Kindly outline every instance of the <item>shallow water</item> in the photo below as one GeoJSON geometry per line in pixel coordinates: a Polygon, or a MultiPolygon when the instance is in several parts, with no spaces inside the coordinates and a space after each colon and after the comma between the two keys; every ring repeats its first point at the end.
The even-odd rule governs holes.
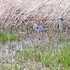
{"type": "Polygon", "coordinates": [[[8,42],[3,45],[1,43],[0,48],[0,56],[10,56],[15,54],[17,50],[22,50],[20,51],[24,50],[24,46],[26,45],[33,46],[32,42],[30,41],[26,41],[20,42],[14,41],[16,42],[8,42]]]}

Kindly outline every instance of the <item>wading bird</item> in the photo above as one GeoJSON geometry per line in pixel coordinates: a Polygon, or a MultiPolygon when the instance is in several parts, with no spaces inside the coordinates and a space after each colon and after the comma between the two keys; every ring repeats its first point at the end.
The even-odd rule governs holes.
{"type": "Polygon", "coordinates": [[[62,16],[60,16],[59,19],[58,27],[61,31],[62,30],[63,24],[63,20],[64,20],[62,16]]]}
{"type": "Polygon", "coordinates": [[[36,24],[34,24],[33,26],[33,30],[34,29],[37,31],[42,32],[46,32],[46,28],[43,27],[36,24]]]}

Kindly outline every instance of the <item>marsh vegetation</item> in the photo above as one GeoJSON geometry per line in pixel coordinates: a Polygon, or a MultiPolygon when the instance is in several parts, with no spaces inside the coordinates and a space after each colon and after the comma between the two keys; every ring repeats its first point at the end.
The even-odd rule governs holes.
{"type": "MultiPolygon", "coordinates": [[[[16,35],[16,33],[7,34],[5,32],[2,31],[0,31],[0,42],[4,44],[1,46],[2,49],[1,49],[0,56],[2,56],[0,57],[0,62],[1,64],[0,64],[0,68],[1,70],[27,70],[28,69],[28,70],[41,70],[42,69],[42,70],[69,70],[70,69],[70,41],[68,40],[69,38],[68,39],[66,35],[65,32],[61,32],[57,35],[57,33],[58,31],[56,32],[56,31],[52,31],[52,29],[49,29],[49,32],[48,33],[53,36],[54,34],[56,34],[56,36],[52,37],[51,38],[50,37],[48,38],[49,40],[48,42],[46,41],[47,40],[47,36],[44,35],[42,36],[42,34],[41,33],[38,33],[38,35],[37,35],[33,33],[33,35],[30,34],[31,36],[30,39],[28,39],[29,41],[27,41],[27,36],[29,35],[27,34],[26,38],[24,38],[24,35],[26,35],[26,34],[20,32],[20,33],[18,32],[18,34],[16,35]],[[33,35],[35,35],[34,39],[33,39],[33,35]],[[35,43],[35,39],[37,39],[35,43]],[[41,35],[39,36],[39,34],[41,35]],[[58,36],[57,38],[56,36],[58,36]],[[55,39],[57,40],[55,41],[55,39]],[[38,37],[40,37],[38,38],[38,37]],[[43,39],[42,38],[43,37],[43,39]],[[45,36],[45,37],[44,36],[45,36]],[[56,38],[55,37],[56,37],[56,38]],[[40,38],[40,39],[39,38],[40,38]],[[50,38],[50,39],[49,38],[50,38]],[[20,39],[20,40],[19,40],[20,39]],[[38,39],[39,39],[39,40],[38,39]],[[56,41],[57,41],[57,42],[56,41]],[[37,43],[36,43],[37,42],[37,43]]],[[[23,29],[23,30],[25,33],[30,32],[27,30],[26,29],[23,29]]]]}
{"type": "Polygon", "coordinates": [[[70,70],[70,1],[68,0],[0,0],[0,70],[70,70]],[[35,27],[34,25],[35,23],[35,27]]]}

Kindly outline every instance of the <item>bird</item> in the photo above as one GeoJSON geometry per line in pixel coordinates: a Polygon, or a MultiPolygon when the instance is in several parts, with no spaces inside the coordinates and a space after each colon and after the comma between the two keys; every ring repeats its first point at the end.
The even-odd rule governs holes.
{"type": "Polygon", "coordinates": [[[42,32],[46,32],[46,28],[43,27],[36,24],[34,24],[33,26],[33,30],[34,29],[37,31],[42,32]]]}
{"type": "Polygon", "coordinates": [[[60,16],[59,19],[58,28],[61,29],[62,29],[63,25],[63,20],[64,20],[62,16],[60,16]]]}

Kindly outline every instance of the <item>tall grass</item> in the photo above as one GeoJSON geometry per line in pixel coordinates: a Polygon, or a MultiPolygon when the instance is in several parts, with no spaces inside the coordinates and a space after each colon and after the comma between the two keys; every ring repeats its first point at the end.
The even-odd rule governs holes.
{"type": "MultiPolygon", "coordinates": [[[[64,33],[60,33],[59,35],[61,43],[62,44],[58,46],[60,47],[56,46],[55,48],[55,44],[54,46],[53,42],[51,42],[48,44],[46,45],[48,46],[43,45],[37,46],[31,46],[33,47],[29,46],[24,46],[27,47],[23,49],[25,50],[21,51],[20,49],[16,51],[15,55],[14,56],[15,61],[16,59],[17,65],[16,63],[13,67],[13,70],[18,70],[19,70],[18,65],[20,67],[24,66],[22,65],[24,60],[25,59],[29,59],[29,58],[34,60],[38,62],[41,62],[43,66],[44,65],[46,66],[44,67],[49,67],[50,69],[51,70],[70,70],[70,42],[66,41],[66,37],[64,33]]],[[[8,35],[7,33],[6,36],[4,32],[1,32],[0,35],[1,38],[3,36],[4,38],[4,36],[8,39],[5,41],[10,40],[11,41],[16,39],[17,38],[15,34],[8,35]]],[[[5,69],[5,65],[3,63],[2,68],[4,70],[5,69]]],[[[8,69],[12,70],[11,68],[8,69]]]]}
{"type": "MultiPolygon", "coordinates": [[[[21,50],[17,50],[15,54],[14,58],[18,60],[15,61],[17,61],[17,65],[16,63],[12,69],[15,70],[19,70],[18,65],[20,67],[24,66],[21,64],[23,64],[23,60],[25,59],[29,59],[29,58],[34,60],[38,62],[41,62],[43,66],[44,64],[45,66],[50,68],[50,70],[59,70],[57,69],[62,70],[69,70],[70,68],[70,41],[69,43],[65,43],[61,46],[59,47],[61,48],[56,48],[55,52],[53,52],[51,48],[50,48],[47,49],[45,48],[49,46],[41,46],[37,47],[35,46],[31,48],[26,49],[22,51],[21,50]]],[[[6,70],[5,67],[6,63],[5,66],[3,63],[2,68],[4,70],[5,69],[6,70]]],[[[11,70],[10,66],[9,69],[11,70]]],[[[6,66],[7,70],[8,70],[8,69],[6,66]]]]}
{"type": "Polygon", "coordinates": [[[10,41],[16,40],[17,39],[17,35],[13,33],[11,34],[6,34],[4,31],[0,30],[0,42],[3,43],[4,43],[9,40],[10,41]]]}
{"type": "Polygon", "coordinates": [[[70,67],[70,42],[66,43],[60,48],[60,53],[58,53],[58,64],[59,62],[62,66],[67,68],[70,67]]]}
{"type": "Polygon", "coordinates": [[[39,52],[38,49],[39,48],[35,48],[32,50],[25,50],[24,53],[24,57],[27,58],[33,58],[37,61],[39,61],[43,63],[43,65],[44,63],[46,67],[47,66],[51,68],[52,69],[56,69],[60,68],[60,70],[63,69],[61,70],[67,69],[65,70],[69,70],[70,66],[70,42],[68,43],[64,43],[63,46],[62,45],[60,49],[57,48],[54,54],[51,49],[47,49],[49,50],[47,52],[46,49],[43,45],[43,48],[41,45],[40,50],[39,52]],[[42,47],[42,48],[41,49],[41,47],[42,47]],[[44,48],[45,48],[45,49],[44,50],[44,48]]]}
{"type": "Polygon", "coordinates": [[[7,41],[7,37],[4,32],[0,30],[0,42],[3,43],[6,41],[7,41]]]}

